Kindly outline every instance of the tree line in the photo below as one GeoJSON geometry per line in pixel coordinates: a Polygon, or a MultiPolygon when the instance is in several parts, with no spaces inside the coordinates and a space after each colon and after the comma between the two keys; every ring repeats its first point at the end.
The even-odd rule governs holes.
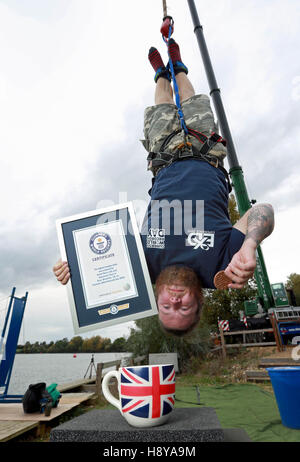
{"type": "Polygon", "coordinates": [[[102,338],[100,335],[85,339],[80,336],[76,336],[69,340],[65,338],[55,341],[57,342],[52,341],[48,343],[44,342],[37,342],[31,343],[28,341],[23,345],[18,345],[17,353],[97,353],[120,352],[126,352],[127,350],[125,338],[118,338],[112,342],[110,338],[102,338]]]}

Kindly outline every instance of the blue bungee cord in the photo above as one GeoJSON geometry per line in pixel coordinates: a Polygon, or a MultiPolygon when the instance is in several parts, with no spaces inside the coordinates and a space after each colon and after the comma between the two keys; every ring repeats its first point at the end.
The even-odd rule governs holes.
{"type": "Polygon", "coordinates": [[[174,28],[170,24],[169,28],[168,39],[166,39],[162,34],[163,39],[167,46],[169,59],[169,64],[168,62],[167,68],[169,68],[171,73],[174,87],[175,97],[176,104],[180,122],[181,127],[185,134],[186,136],[188,133],[188,129],[186,126],[180,102],[179,92],[175,74],[173,65],[171,57],[169,51],[169,41],[174,28]]]}

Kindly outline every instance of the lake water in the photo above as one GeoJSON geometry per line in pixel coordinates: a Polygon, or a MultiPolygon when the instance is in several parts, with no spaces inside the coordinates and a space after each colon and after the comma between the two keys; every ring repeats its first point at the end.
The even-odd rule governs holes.
{"type": "MultiPolygon", "coordinates": [[[[8,392],[8,394],[24,394],[30,384],[41,382],[45,382],[47,386],[54,382],[58,384],[62,384],[83,378],[87,371],[92,357],[92,353],[78,353],[74,358],[72,353],[66,353],[64,354],[16,354],[8,392]]],[[[132,355],[129,353],[94,353],[94,360],[95,366],[101,362],[107,362],[126,358],[132,355]]],[[[116,368],[113,367],[105,370],[112,370],[116,368]]],[[[93,369],[92,375],[95,376],[95,370],[93,369]]],[[[89,378],[89,370],[86,377],[89,378]]]]}

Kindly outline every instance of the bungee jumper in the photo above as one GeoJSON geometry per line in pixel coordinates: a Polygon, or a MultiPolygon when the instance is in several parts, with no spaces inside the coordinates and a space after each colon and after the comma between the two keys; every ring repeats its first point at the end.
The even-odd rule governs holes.
{"type": "MultiPolygon", "coordinates": [[[[164,15],[161,30],[162,37],[167,47],[168,61],[166,66],[156,47],[149,48],[148,59],[154,71],[155,91],[153,105],[146,108],[144,114],[144,138],[142,142],[148,153],[148,169],[153,173],[152,184],[149,194],[151,198],[141,229],[141,238],[151,279],[154,285],[160,322],[165,331],[180,336],[190,332],[199,322],[203,301],[203,288],[215,288],[215,275],[223,271],[227,279],[226,288],[241,289],[253,275],[256,267],[256,250],[260,243],[273,232],[274,224],[274,214],[271,204],[257,204],[249,209],[235,225],[231,224],[228,211],[228,200],[231,187],[223,162],[227,154],[226,141],[218,133],[208,95],[196,94],[194,88],[188,77],[188,68],[183,62],[179,45],[171,36],[174,31],[174,21],[167,13],[164,0],[164,15]]],[[[68,282],[70,275],[68,264],[59,260],[53,268],[57,280],[64,284],[68,282]]]]}

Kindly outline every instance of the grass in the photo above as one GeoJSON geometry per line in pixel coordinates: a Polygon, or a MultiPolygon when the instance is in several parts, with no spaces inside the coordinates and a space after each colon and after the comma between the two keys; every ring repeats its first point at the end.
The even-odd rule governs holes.
{"type": "MultiPolygon", "coordinates": [[[[275,347],[254,347],[252,348],[244,348],[227,350],[227,357],[224,359],[215,353],[209,353],[205,359],[193,358],[189,365],[189,370],[178,376],[176,382],[176,386],[190,386],[195,384],[202,385],[219,385],[233,383],[247,383],[246,376],[246,370],[257,370],[260,358],[269,356],[276,352],[275,347]]],[[[272,391],[271,383],[267,382],[261,382],[257,384],[267,391],[272,391]]]]}

